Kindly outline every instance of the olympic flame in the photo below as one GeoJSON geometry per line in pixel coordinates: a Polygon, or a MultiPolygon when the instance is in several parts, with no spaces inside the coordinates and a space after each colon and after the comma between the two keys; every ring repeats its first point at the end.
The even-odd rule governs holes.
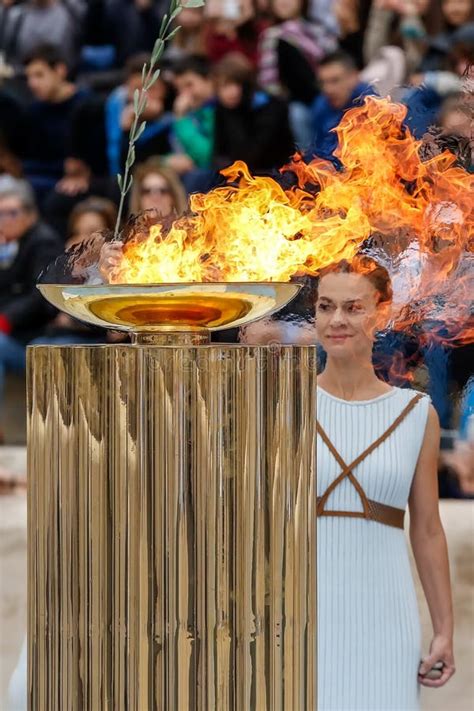
{"type": "Polygon", "coordinates": [[[474,177],[456,164],[456,157],[446,150],[423,161],[420,155],[420,144],[403,125],[406,108],[389,100],[368,97],[363,106],[347,111],[336,130],[339,146],[335,154],[343,168],[337,169],[332,162],[316,159],[306,165],[298,154],[281,171],[283,177],[296,176],[292,187],[285,189],[272,177],[253,177],[244,163],[238,161],[223,171],[227,184],[204,194],[193,194],[190,199],[190,214],[177,218],[168,229],[154,224],[148,235],[133,237],[126,243],[121,264],[111,275],[111,281],[117,283],[165,283],[203,281],[284,281],[296,274],[315,274],[323,267],[342,258],[351,259],[369,237],[380,259],[389,269],[394,280],[396,298],[392,327],[402,328],[429,321],[455,336],[446,335],[464,343],[473,341],[474,327],[472,320],[474,177]]]}

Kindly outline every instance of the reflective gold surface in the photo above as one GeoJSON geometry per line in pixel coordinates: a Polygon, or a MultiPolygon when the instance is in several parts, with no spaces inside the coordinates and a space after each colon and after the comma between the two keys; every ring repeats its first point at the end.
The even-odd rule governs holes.
{"type": "Polygon", "coordinates": [[[208,297],[196,295],[191,299],[187,296],[176,295],[170,298],[163,297],[158,300],[152,297],[124,297],[120,298],[108,297],[90,303],[89,307],[92,313],[101,319],[110,323],[143,328],[162,325],[172,324],[177,327],[194,325],[200,327],[212,327],[218,325],[224,326],[247,316],[252,306],[242,298],[223,298],[216,295],[208,297]]]}
{"type": "Polygon", "coordinates": [[[315,711],[316,703],[315,392],[315,348],[228,346],[173,347],[116,345],[91,347],[37,347],[28,349],[29,506],[29,707],[35,711],[153,711],[315,711]]]}
{"type": "Polygon", "coordinates": [[[184,330],[196,328],[205,328],[211,331],[243,325],[280,309],[294,297],[300,289],[300,285],[289,283],[249,283],[205,283],[158,285],[63,285],[39,284],[38,287],[45,298],[58,308],[72,316],[90,324],[134,332],[160,330],[184,330]]]}

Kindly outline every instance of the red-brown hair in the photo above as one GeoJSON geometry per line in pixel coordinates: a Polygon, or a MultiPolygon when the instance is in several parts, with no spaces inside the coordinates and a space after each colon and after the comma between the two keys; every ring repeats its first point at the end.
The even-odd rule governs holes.
{"type": "Polygon", "coordinates": [[[344,259],[327,266],[320,270],[318,274],[318,283],[320,283],[321,279],[328,274],[337,273],[348,273],[359,274],[367,278],[378,293],[378,304],[384,304],[391,303],[393,296],[391,280],[387,269],[370,256],[363,254],[358,254],[351,261],[344,259]]]}

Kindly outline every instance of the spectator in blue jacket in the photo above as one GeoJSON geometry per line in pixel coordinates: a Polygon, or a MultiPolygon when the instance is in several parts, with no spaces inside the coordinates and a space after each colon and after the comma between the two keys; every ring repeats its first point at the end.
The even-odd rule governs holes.
{"type": "Polygon", "coordinates": [[[326,56],[320,63],[318,70],[318,78],[321,92],[312,104],[312,113],[314,136],[314,140],[312,153],[324,158],[331,159],[334,151],[337,146],[337,135],[333,130],[339,123],[345,111],[349,109],[362,104],[365,96],[376,94],[375,90],[369,85],[361,81],[354,59],[343,51],[337,51],[326,56]]]}

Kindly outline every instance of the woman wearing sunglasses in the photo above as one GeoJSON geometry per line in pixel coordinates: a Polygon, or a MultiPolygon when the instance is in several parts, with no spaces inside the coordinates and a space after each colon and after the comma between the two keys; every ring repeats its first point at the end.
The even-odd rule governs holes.
{"type": "MultiPolygon", "coordinates": [[[[179,178],[171,169],[161,165],[159,160],[152,158],[137,167],[134,175],[134,179],[130,196],[129,209],[130,216],[137,215],[145,211],[154,211],[157,217],[177,216],[184,212],[187,206],[186,194],[179,178]]],[[[112,269],[119,264],[122,257],[123,241],[114,241],[105,243],[101,250],[99,262],[99,272],[106,281],[112,269]]]]}
{"type": "Polygon", "coordinates": [[[163,218],[173,214],[180,214],[186,209],[186,197],[184,189],[178,176],[170,169],[161,165],[159,160],[152,158],[140,165],[135,172],[130,198],[129,211],[132,216],[146,210],[156,210],[163,218]]]}

